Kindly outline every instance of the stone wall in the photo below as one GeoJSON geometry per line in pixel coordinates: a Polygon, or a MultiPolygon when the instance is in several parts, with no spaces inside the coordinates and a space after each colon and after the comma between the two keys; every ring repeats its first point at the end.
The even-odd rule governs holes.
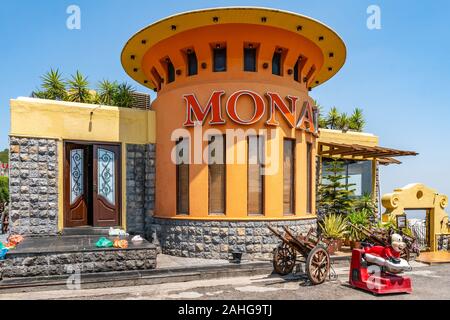
{"type": "Polygon", "coordinates": [[[310,229],[317,227],[316,219],[310,219],[290,221],[253,221],[249,222],[245,221],[230,222],[226,221],[202,221],[162,219],[152,218],[150,224],[148,224],[148,237],[152,237],[155,234],[160,245],[163,253],[176,256],[187,257],[193,257],[211,259],[229,259],[232,252],[236,250],[243,253],[243,259],[272,259],[273,249],[281,242],[268,228],[269,224],[276,227],[287,226],[292,230],[294,234],[307,233],[310,229]]]}
{"type": "Polygon", "coordinates": [[[131,234],[144,234],[145,230],[146,216],[149,210],[151,215],[153,214],[155,190],[155,145],[151,144],[145,145],[127,144],[126,149],[126,170],[127,224],[127,231],[131,234]]]}
{"type": "Polygon", "coordinates": [[[30,236],[57,235],[58,201],[58,188],[57,141],[52,139],[27,138],[19,137],[10,137],[10,233],[30,236]]]}
{"type": "Polygon", "coordinates": [[[25,254],[15,254],[13,253],[4,260],[0,261],[0,279],[11,278],[64,275],[76,271],[82,274],[101,272],[126,271],[135,270],[146,270],[156,268],[156,248],[152,246],[146,249],[130,250],[111,249],[84,251],[61,253],[63,252],[25,254]]]}

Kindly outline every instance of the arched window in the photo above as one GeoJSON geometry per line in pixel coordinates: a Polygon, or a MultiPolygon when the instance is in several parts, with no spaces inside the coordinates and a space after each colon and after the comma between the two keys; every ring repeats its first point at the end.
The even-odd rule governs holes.
{"type": "Polygon", "coordinates": [[[244,47],[244,71],[252,72],[256,72],[257,50],[252,44],[247,45],[249,46],[244,47]]]}
{"type": "Polygon", "coordinates": [[[216,72],[225,72],[227,69],[227,52],[226,47],[217,44],[213,50],[213,71],[216,72]]]}
{"type": "Polygon", "coordinates": [[[283,53],[283,49],[279,48],[274,52],[272,62],[272,74],[280,76],[282,75],[282,63],[283,53]]]}
{"type": "Polygon", "coordinates": [[[188,76],[198,75],[198,62],[196,54],[194,50],[189,49],[187,52],[188,72],[188,76]]]}
{"type": "Polygon", "coordinates": [[[169,58],[167,58],[166,61],[167,71],[168,79],[168,83],[174,82],[175,80],[175,69],[173,64],[169,58]]]}

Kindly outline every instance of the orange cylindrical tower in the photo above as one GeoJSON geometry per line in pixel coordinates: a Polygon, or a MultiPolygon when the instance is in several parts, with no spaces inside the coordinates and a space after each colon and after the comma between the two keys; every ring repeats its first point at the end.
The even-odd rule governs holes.
{"type": "Polygon", "coordinates": [[[331,78],[343,65],[346,55],[345,45],[338,35],[328,27],[310,18],[289,12],[259,8],[221,8],[189,12],[164,19],[142,30],[129,40],[122,53],[122,63],[128,74],[140,83],[158,93],[151,107],[156,113],[156,189],[155,208],[151,222],[159,237],[163,250],[175,255],[226,258],[231,251],[238,250],[255,256],[271,253],[275,240],[265,237],[268,223],[290,226],[298,232],[315,225],[315,186],[317,122],[317,110],[307,91],[331,78]],[[223,150],[217,157],[216,150],[223,150]]]}

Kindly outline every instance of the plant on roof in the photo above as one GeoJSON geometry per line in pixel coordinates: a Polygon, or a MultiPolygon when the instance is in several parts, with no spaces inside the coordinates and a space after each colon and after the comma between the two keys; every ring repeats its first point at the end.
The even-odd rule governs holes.
{"type": "Polygon", "coordinates": [[[360,132],[364,131],[365,122],[362,109],[358,108],[355,108],[352,114],[348,120],[349,128],[349,130],[360,132]]]}
{"type": "Polygon", "coordinates": [[[72,102],[86,103],[91,102],[92,96],[89,89],[89,83],[86,77],[82,75],[78,70],[75,75],[72,75],[70,80],[68,80],[68,100],[72,102]]]}
{"type": "Polygon", "coordinates": [[[111,82],[107,80],[102,80],[104,81],[99,82],[98,87],[97,94],[98,92],[99,102],[102,104],[111,106],[115,105],[116,101],[115,100],[119,90],[117,82],[111,82]]]}
{"type": "Polygon", "coordinates": [[[324,117],[322,114],[324,108],[315,102],[319,109],[319,127],[323,129],[327,129],[348,131],[363,132],[366,122],[364,118],[363,111],[359,108],[355,108],[350,116],[346,113],[341,113],[336,107],[332,107],[324,117]]]}
{"type": "Polygon", "coordinates": [[[134,87],[129,84],[125,82],[120,84],[119,84],[117,88],[117,92],[114,97],[114,104],[120,107],[131,108],[134,102],[134,99],[133,94],[135,91],[134,87]]]}
{"type": "Polygon", "coordinates": [[[41,87],[42,89],[34,93],[34,97],[43,97],[47,99],[58,100],[66,100],[67,96],[66,83],[58,69],[54,70],[52,69],[41,77],[42,81],[41,87]]]}

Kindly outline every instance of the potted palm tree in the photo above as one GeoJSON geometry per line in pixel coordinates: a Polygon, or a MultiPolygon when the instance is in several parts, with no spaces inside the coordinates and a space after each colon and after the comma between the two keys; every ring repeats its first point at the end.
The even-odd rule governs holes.
{"type": "Polygon", "coordinates": [[[346,219],[343,215],[337,214],[332,214],[325,216],[323,220],[319,224],[320,228],[322,232],[322,236],[329,242],[328,251],[331,255],[337,251],[341,250],[343,239],[348,232],[347,227],[346,219]]]}

